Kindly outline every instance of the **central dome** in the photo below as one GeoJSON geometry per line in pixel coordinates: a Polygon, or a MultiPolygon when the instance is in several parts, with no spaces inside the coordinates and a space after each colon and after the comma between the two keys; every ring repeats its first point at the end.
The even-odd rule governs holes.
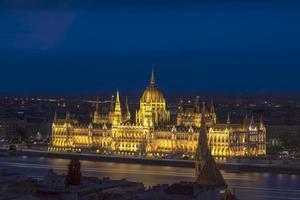
{"type": "Polygon", "coordinates": [[[159,89],[155,86],[154,87],[150,85],[144,92],[141,99],[142,102],[164,102],[165,100],[162,93],[161,93],[159,89]]]}
{"type": "Polygon", "coordinates": [[[152,72],[150,84],[144,92],[141,99],[141,102],[148,103],[160,103],[165,102],[164,96],[155,84],[155,81],[154,72],[152,69],[152,72]]]}

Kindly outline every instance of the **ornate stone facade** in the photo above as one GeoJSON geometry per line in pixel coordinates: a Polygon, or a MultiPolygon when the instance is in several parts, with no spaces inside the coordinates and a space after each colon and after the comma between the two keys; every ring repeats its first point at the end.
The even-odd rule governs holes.
{"type": "Polygon", "coordinates": [[[180,103],[177,114],[177,119],[175,123],[170,123],[170,113],[167,109],[166,101],[163,95],[156,85],[153,71],[150,83],[140,99],[140,109],[136,113],[136,121],[134,124],[130,119],[130,114],[127,100],[124,108],[122,111],[119,92],[116,93],[115,103],[111,105],[111,111],[106,115],[101,115],[97,106],[90,124],[81,124],[76,120],[70,118],[69,114],[63,119],[54,118],[52,129],[52,135],[51,144],[48,150],[55,151],[80,151],[91,150],[101,154],[156,157],[176,158],[180,157],[193,158],[196,151],[201,123],[203,115],[208,131],[207,138],[211,153],[214,157],[261,156],[266,154],[266,129],[262,120],[256,124],[254,118],[248,119],[247,116],[242,124],[232,124],[228,116],[227,122],[223,124],[217,123],[217,119],[213,104],[211,103],[210,108],[206,110],[205,103],[200,106],[198,97],[193,108],[184,108],[180,103]]]}

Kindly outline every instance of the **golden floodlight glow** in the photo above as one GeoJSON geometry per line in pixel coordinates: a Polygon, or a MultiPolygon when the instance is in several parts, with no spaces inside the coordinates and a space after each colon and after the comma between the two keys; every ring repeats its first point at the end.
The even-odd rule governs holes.
{"type": "Polygon", "coordinates": [[[52,126],[52,133],[51,142],[49,148],[50,151],[75,151],[80,152],[85,149],[94,149],[97,153],[110,155],[135,156],[159,157],[174,158],[186,158],[193,159],[197,148],[197,144],[203,116],[208,129],[207,138],[210,150],[213,156],[222,158],[240,156],[261,156],[266,154],[266,129],[262,120],[257,124],[254,122],[254,118],[248,119],[246,116],[242,124],[232,124],[228,115],[227,121],[223,124],[217,123],[217,118],[212,100],[210,104],[210,108],[199,102],[199,97],[196,98],[194,103],[188,102],[187,106],[180,100],[175,124],[170,124],[170,113],[167,109],[166,101],[162,93],[158,88],[155,80],[154,71],[152,71],[150,83],[140,99],[140,109],[135,113],[136,119],[134,124],[131,120],[131,114],[128,107],[128,101],[126,97],[124,109],[122,109],[119,91],[117,91],[116,96],[112,96],[109,114],[105,115],[101,114],[98,106],[99,100],[97,97],[95,112],[91,115],[92,119],[91,124],[80,124],[76,119],[71,119],[68,113],[65,119],[57,119],[55,116],[52,126]]]}

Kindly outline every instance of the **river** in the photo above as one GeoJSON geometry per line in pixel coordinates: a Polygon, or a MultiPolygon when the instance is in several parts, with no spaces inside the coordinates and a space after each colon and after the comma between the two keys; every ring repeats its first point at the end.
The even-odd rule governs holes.
{"type": "MultiPolygon", "coordinates": [[[[226,173],[222,171],[222,173],[228,185],[233,188],[238,198],[247,200],[253,199],[280,200],[300,200],[300,176],[296,175],[289,175],[266,173],[226,173]]],[[[147,186],[165,183],[172,183],[182,181],[194,181],[194,170],[190,168],[145,165],[141,164],[127,164],[108,162],[81,161],[83,175],[101,177],[105,176],[114,179],[126,178],[129,180],[143,182],[147,186]]],[[[0,168],[4,168],[13,171],[22,173],[28,176],[40,179],[47,173],[48,169],[52,168],[58,173],[66,173],[67,167],[69,160],[38,157],[29,157],[23,156],[21,157],[0,157],[0,168]]]]}

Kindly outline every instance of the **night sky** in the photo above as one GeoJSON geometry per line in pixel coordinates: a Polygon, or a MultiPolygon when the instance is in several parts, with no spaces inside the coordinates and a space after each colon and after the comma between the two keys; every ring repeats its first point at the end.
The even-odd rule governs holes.
{"type": "Polygon", "coordinates": [[[217,1],[213,3],[193,1],[148,1],[111,1],[111,3],[103,3],[99,1],[87,1],[90,3],[78,3],[81,1],[17,1],[5,0],[0,2],[0,92],[24,93],[74,93],[113,92],[117,89],[126,92],[141,92],[149,82],[151,68],[154,64],[158,86],[166,92],[300,92],[300,2],[294,1],[236,1],[217,1]]]}

